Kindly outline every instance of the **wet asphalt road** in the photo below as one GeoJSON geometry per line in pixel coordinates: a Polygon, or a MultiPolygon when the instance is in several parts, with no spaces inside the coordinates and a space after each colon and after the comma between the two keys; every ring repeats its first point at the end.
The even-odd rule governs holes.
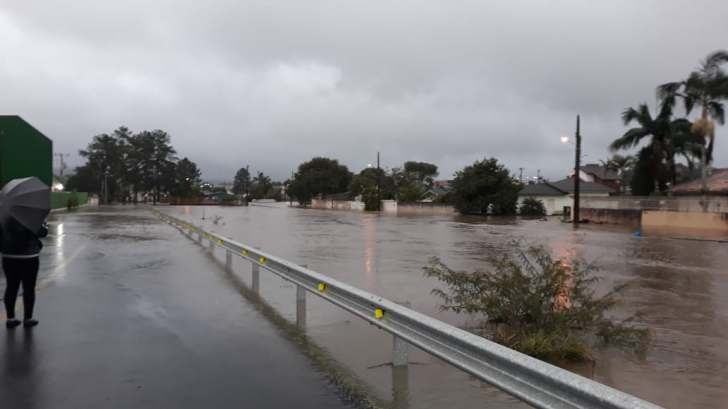
{"type": "Polygon", "coordinates": [[[0,337],[0,407],[16,409],[49,408],[345,408],[322,375],[250,305],[222,278],[219,268],[197,247],[171,227],[157,220],[148,212],[115,210],[56,215],[43,256],[36,313],[41,325],[31,330],[2,330],[0,337]]]}

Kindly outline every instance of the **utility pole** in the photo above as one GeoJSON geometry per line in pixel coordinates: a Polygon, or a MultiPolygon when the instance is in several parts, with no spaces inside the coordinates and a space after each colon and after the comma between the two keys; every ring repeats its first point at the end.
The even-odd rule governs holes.
{"type": "Polygon", "coordinates": [[[580,118],[577,114],[576,127],[576,148],[575,165],[574,198],[574,206],[572,220],[573,224],[578,224],[580,219],[580,169],[581,147],[580,122],[580,118]]]}
{"type": "Polygon", "coordinates": [[[381,180],[380,159],[380,154],[381,153],[377,152],[377,196],[378,200],[377,207],[377,211],[381,211],[381,180]]]}
{"type": "Polygon", "coordinates": [[[56,153],[60,160],[59,171],[59,175],[61,182],[65,184],[65,182],[63,178],[63,173],[66,168],[66,164],[64,161],[64,157],[67,157],[71,154],[56,153]]]}
{"type": "Polygon", "coordinates": [[[537,172],[537,183],[539,183],[541,179],[540,174],[540,169],[538,169],[537,172]]]}
{"type": "Polygon", "coordinates": [[[523,176],[523,170],[526,168],[522,167],[519,167],[520,172],[519,181],[520,182],[522,183],[523,181],[522,174],[523,176]]]}
{"type": "Polygon", "coordinates": [[[247,175],[245,183],[245,206],[248,206],[249,186],[250,182],[249,165],[246,165],[246,171],[247,175]]]}
{"type": "Polygon", "coordinates": [[[291,186],[295,179],[295,173],[293,170],[292,173],[291,180],[287,189],[290,199],[290,205],[292,208],[293,204],[293,195],[291,190],[291,186]]]}

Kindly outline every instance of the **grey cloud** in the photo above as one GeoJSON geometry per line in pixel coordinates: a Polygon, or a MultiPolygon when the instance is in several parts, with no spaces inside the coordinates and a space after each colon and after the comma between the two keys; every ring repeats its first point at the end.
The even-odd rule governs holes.
{"type": "MultiPolygon", "coordinates": [[[[197,162],[208,179],[231,179],[236,169],[245,164],[283,180],[297,164],[316,155],[336,157],[356,172],[373,161],[381,150],[384,166],[398,166],[407,159],[438,163],[443,177],[485,156],[496,156],[514,171],[520,166],[556,179],[566,174],[573,163],[573,151],[558,142],[559,135],[573,134],[575,114],[583,117],[584,148],[590,162],[606,157],[608,143],[625,131],[618,117],[622,109],[645,101],[654,106],[654,86],[685,77],[709,51],[725,48],[728,31],[721,18],[728,13],[728,3],[715,1],[695,7],[688,1],[524,1],[520,2],[440,1],[365,2],[347,1],[221,1],[211,2],[167,1],[50,1],[6,2],[0,6],[0,82],[3,90],[0,112],[21,114],[54,139],[57,152],[77,152],[95,135],[125,125],[134,130],[161,128],[171,133],[179,154],[197,162]]],[[[720,141],[726,130],[718,129],[717,165],[728,163],[728,156],[720,141]]]]}

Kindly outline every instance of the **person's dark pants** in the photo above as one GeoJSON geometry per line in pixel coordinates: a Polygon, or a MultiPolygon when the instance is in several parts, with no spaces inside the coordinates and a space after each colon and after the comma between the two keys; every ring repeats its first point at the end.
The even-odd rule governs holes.
{"type": "Polygon", "coordinates": [[[20,259],[10,258],[2,258],[2,266],[6,279],[6,287],[4,295],[4,302],[7,318],[10,319],[15,318],[15,307],[17,296],[21,283],[23,288],[24,319],[32,319],[35,300],[35,288],[39,267],[39,257],[20,259]]]}

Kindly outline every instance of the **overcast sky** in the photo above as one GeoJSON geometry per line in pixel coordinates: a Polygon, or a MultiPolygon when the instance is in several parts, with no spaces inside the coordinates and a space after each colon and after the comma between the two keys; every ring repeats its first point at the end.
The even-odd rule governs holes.
{"type": "MultiPolygon", "coordinates": [[[[126,0],[122,1],[0,0],[0,114],[19,114],[54,140],[55,152],[69,153],[72,166],[83,163],[77,154],[96,134],[109,133],[123,124],[134,131],[162,129],[170,133],[179,155],[197,162],[207,179],[231,180],[237,168],[246,165],[283,180],[298,164],[315,156],[335,157],[355,172],[376,161],[376,152],[381,151],[383,168],[397,166],[410,159],[438,164],[442,179],[478,159],[494,156],[515,172],[525,166],[524,177],[540,174],[558,181],[573,167],[573,146],[560,143],[559,136],[574,133],[576,113],[581,115],[585,160],[593,163],[608,156],[607,145],[626,130],[618,117],[624,108],[646,102],[654,108],[654,86],[686,77],[709,52],[728,48],[728,1],[655,0],[420,1],[274,0],[244,1],[126,0]]],[[[728,166],[726,126],[717,129],[716,166],[728,166]]]]}

